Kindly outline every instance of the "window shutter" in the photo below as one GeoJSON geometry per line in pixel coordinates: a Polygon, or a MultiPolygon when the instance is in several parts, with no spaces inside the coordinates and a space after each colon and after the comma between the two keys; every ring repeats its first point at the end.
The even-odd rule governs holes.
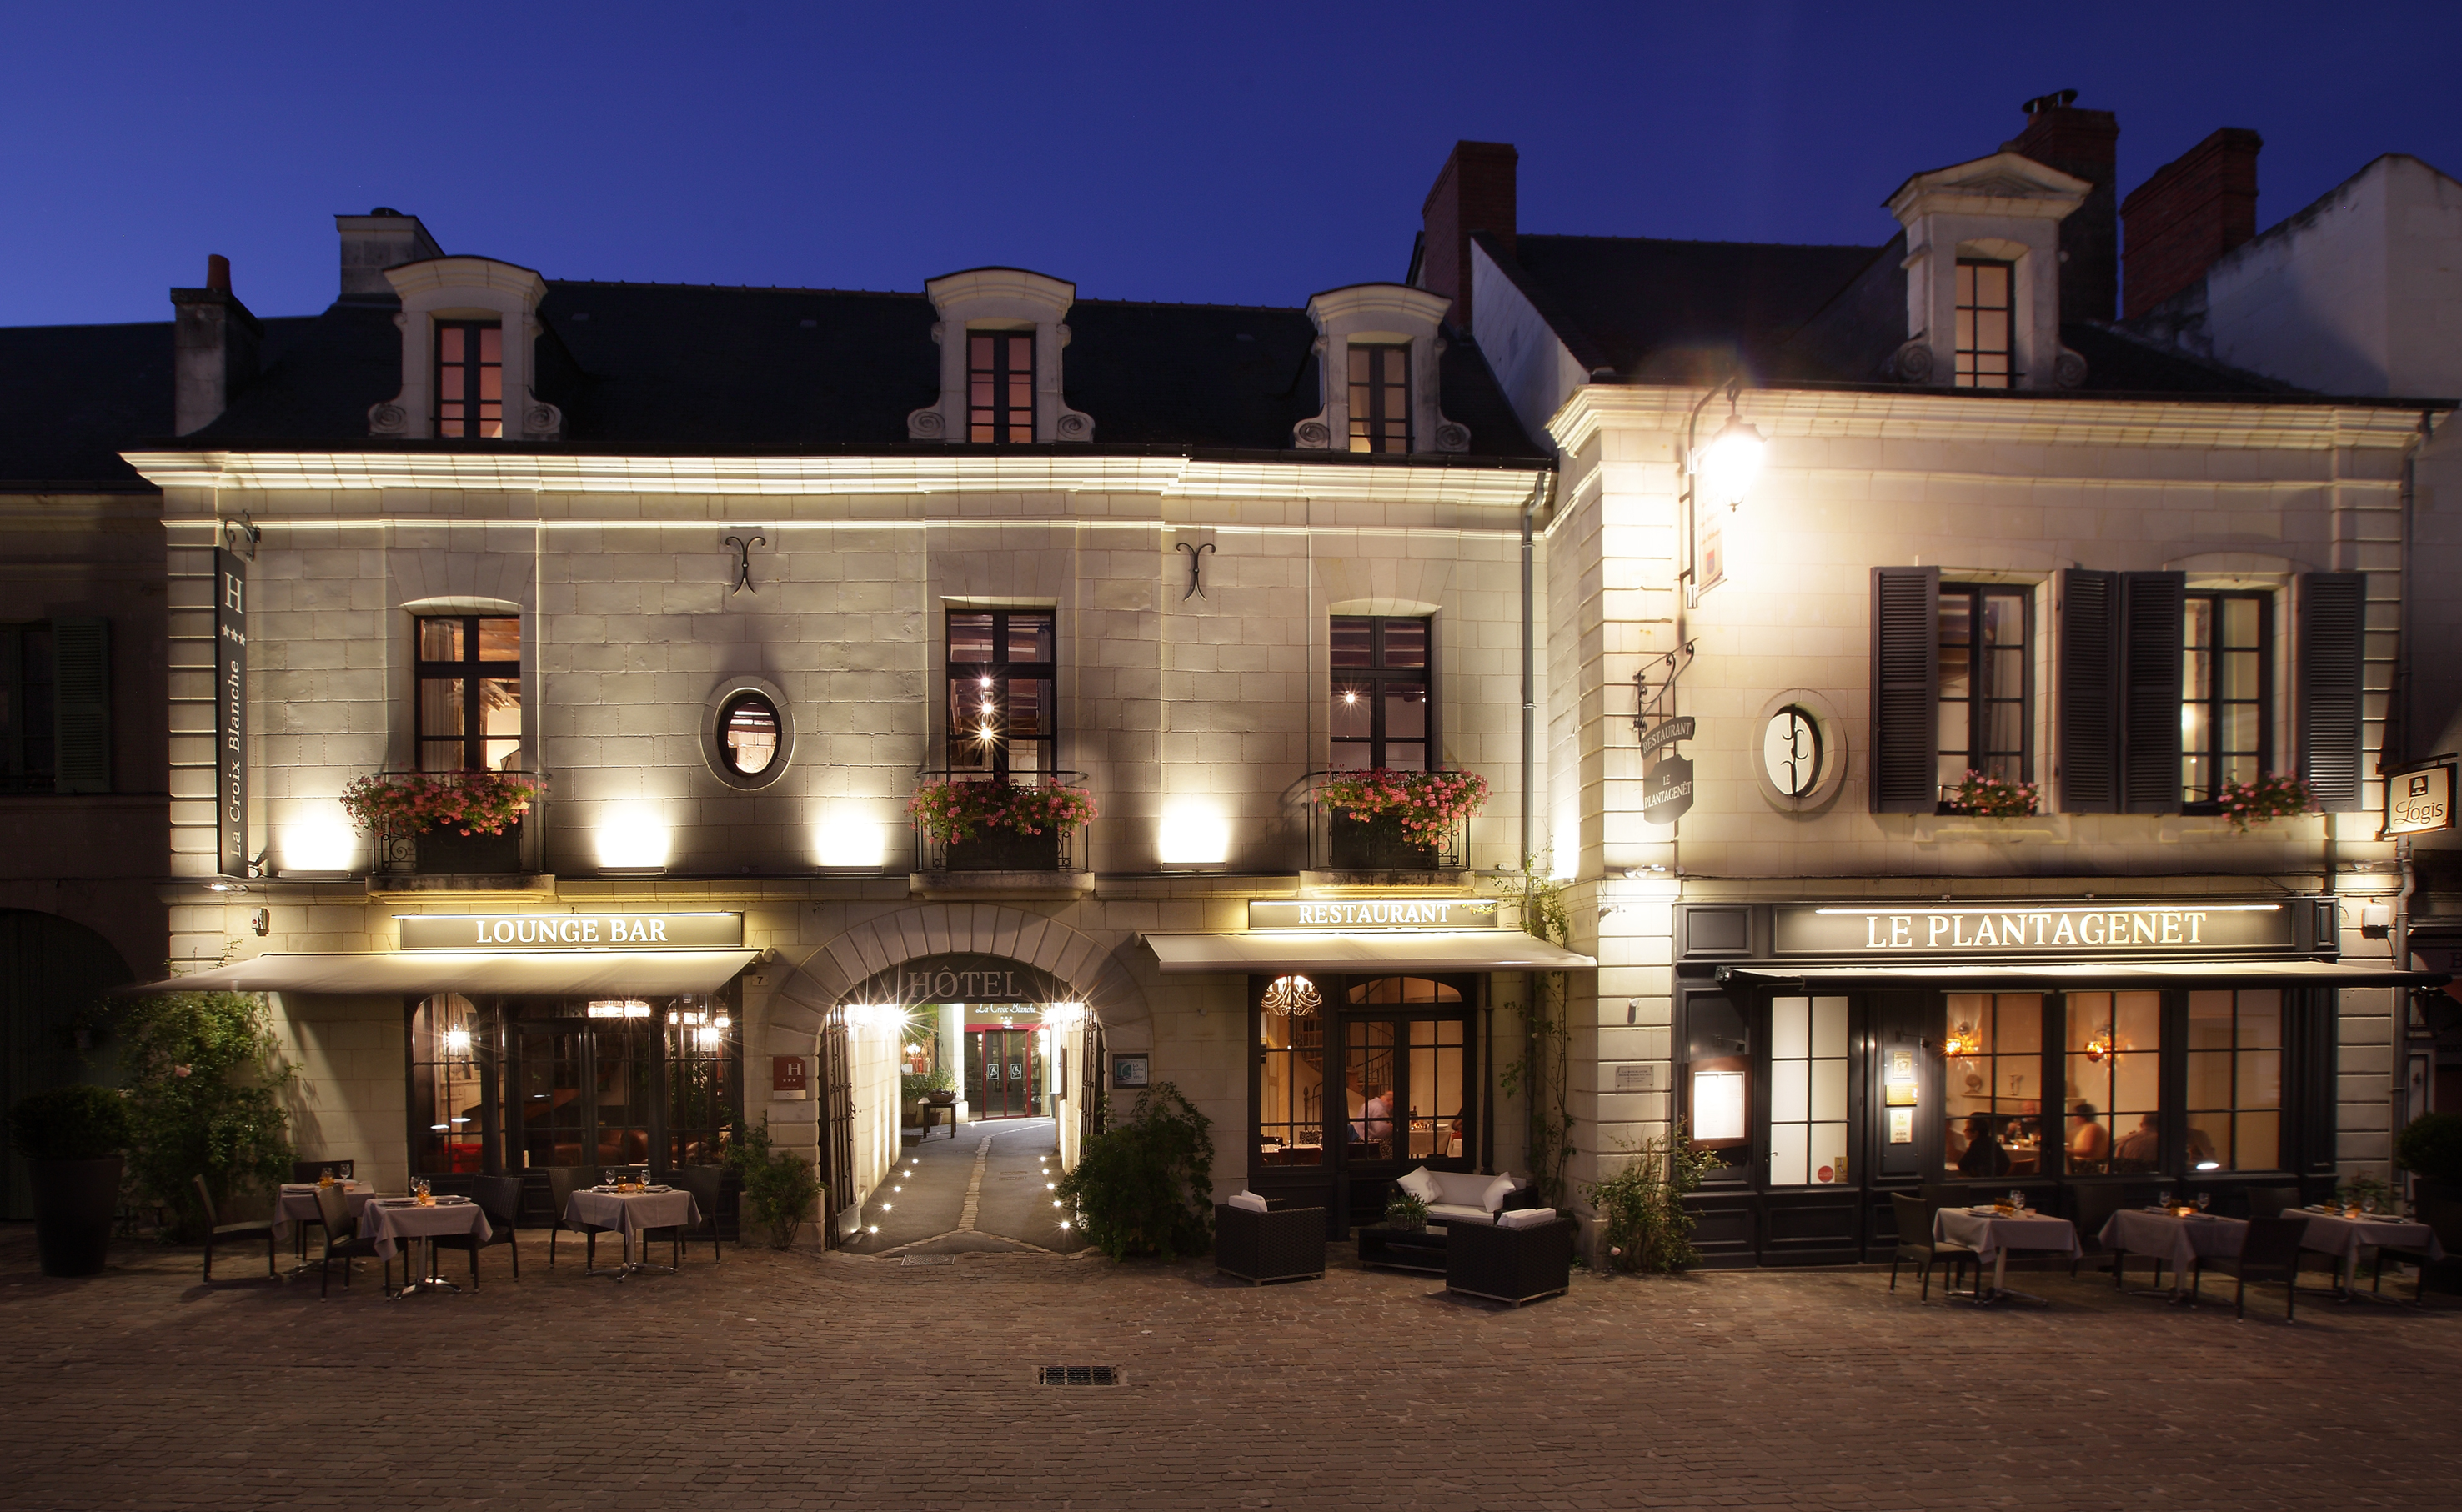
{"type": "Polygon", "coordinates": [[[1873,573],[1872,649],[1872,768],[1869,808],[1876,812],[1932,812],[1937,807],[1938,568],[1874,568],[1873,573]]]}
{"type": "Polygon", "coordinates": [[[2119,810],[2119,573],[2071,569],[2062,572],[2060,608],[2060,712],[2058,789],[2062,811],[2083,813],[2119,810]]]}
{"type": "Polygon", "coordinates": [[[108,620],[98,617],[63,617],[53,620],[54,669],[54,791],[62,793],[102,793],[111,791],[111,748],[108,620]]]}
{"type": "Polygon", "coordinates": [[[2363,798],[2364,698],[2366,576],[2364,572],[2314,572],[2299,577],[2299,774],[2307,781],[2322,810],[2330,812],[2359,811],[2363,798]]]}
{"type": "Polygon", "coordinates": [[[2181,808],[2182,777],[2181,729],[2183,686],[2185,574],[2159,572],[2121,573],[2122,671],[2122,810],[2134,813],[2173,813],[2181,808]]]}

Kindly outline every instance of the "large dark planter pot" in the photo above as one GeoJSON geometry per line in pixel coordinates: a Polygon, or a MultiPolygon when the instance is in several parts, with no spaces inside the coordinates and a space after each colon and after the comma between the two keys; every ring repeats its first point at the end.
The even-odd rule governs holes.
{"type": "Polygon", "coordinates": [[[516,874],[522,870],[520,851],[523,825],[517,820],[501,834],[463,834],[457,830],[443,827],[421,833],[416,838],[418,871],[423,874],[516,874]]]}
{"type": "Polygon", "coordinates": [[[104,1267],[123,1171],[123,1158],[113,1156],[99,1160],[28,1160],[41,1272],[51,1277],[81,1277],[98,1274],[104,1267]]]}
{"type": "Polygon", "coordinates": [[[947,848],[947,869],[954,872],[1052,872],[1060,869],[1060,835],[1055,830],[1029,835],[1011,830],[985,830],[971,840],[950,842],[947,848]]]}
{"type": "Polygon", "coordinates": [[[1437,851],[1434,846],[1410,843],[1405,839],[1399,819],[1389,816],[1364,821],[1337,812],[1329,815],[1330,868],[1334,870],[1433,870],[1437,864],[1437,851]]]}

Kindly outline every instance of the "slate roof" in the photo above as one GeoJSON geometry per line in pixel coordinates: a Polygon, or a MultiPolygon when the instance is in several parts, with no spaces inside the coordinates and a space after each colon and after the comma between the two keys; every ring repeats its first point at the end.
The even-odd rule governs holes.
{"type": "MultiPolygon", "coordinates": [[[[941,447],[906,439],[906,416],[938,397],[939,350],[930,338],[936,312],[923,294],[551,280],[540,309],[537,389],[566,411],[566,449],[894,452],[941,447]]],[[[1303,309],[1078,300],[1069,310],[1065,400],[1095,421],[1093,450],[1278,453],[1324,462],[1327,452],[1291,453],[1292,426],[1320,411],[1312,326],[1303,309]]],[[[115,487],[143,487],[117,452],[164,443],[172,428],[171,325],[0,329],[0,484],[87,480],[115,487]]],[[[400,390],[400,338],[391,302],[345,301],[313,316],[265,320],[257,371],[216,421],[172,445],[457,446],[458,443],[378,443],[368,437],[367,410],[400,390]]],[[[1457,336],[1440,358],[1441,410],[1472,431],[1467,458],[1409,457],[1408,464],[1543,463],[1550,455],[1526,437],[1476,347],[1457,336]]],[[[1383,465],[1406,460],[1340,455],[1335,460],[1383,465]]]]}

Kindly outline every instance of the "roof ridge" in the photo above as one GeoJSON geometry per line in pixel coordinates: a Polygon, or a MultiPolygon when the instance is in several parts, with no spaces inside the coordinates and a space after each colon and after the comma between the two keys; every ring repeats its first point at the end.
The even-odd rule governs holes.
{"type": "Polygon", "coordinates": [[[1643,236],[1625,236],[1587,233],[1519,232],[1516,236],[1516,242],[1528,239],[1629,243],[1645,243],[1667,246],[1764,248],[1791,250],[1855,251],[1869,253],[1888,244],[1761,242],[1717,239],[1643,236]]]}

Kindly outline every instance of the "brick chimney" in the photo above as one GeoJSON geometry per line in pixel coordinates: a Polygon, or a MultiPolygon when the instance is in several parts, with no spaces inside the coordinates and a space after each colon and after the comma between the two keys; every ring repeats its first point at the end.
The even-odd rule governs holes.
{"type": "Polygon", "coordinates": [[[2074,108],[2076,90],[2064,90],[2025,102],[2027,123],[2019,136],[2002,147],[2094,185],[2082,205],[2062,222],[2058,238],[2062,260],[2060,282],[2061,319],[2111,320],[2117,301],[2120,280],[2116,195],[2116,141],[2120,131],[2113,112],[2074,108]]]}
{"type": "Polygon", "coordinates": [[[2125,314],[2133,320],[2198,281],[2219,257],[2255,237],[2257,230],[2257,158],[2263,142],[2256,131],[2223,127],[2150,176],[2121,205],[2125,230],[2125,314]]]}
{"type": "Polygon", "coordinates": [[[1472,318],[1470,236],[1481,230],[1495,236],[1509,252],[1516,238],[1518,151],[1509,143],[1458,140],[1424,202],[1419,286],[1454,301],[1446,318],[1458,329],[1469,331],[1472,318]]]}
{"type": "Polygon", "coordinates": [[[380,205],[365,215],[336,215],[335,220],[340,238],[340,300],[398,304],[398,295],[384,275],[385,269],[445,255],[417,216],[380,205]]]}
{"type": "Polygon", "coordinates": [[[214,421],[257,371],[257,347],[264,328],[231,292],[229,263],[222,254],[208,256],[205,287],[199,289],[173,288],[169,292],[174,306],[174,434],[185,436],[214,421]]]}

